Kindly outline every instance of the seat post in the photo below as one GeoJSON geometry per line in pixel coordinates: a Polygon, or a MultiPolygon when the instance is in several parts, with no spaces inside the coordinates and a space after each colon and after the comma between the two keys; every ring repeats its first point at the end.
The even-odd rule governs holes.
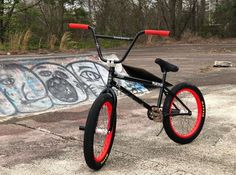
{"type": "Polygon", "coordinates": [[[157,103],[158,109],[159,107],[160,109],[162,100],[163,96],[164,88],[166,79],[167,73],[165,70],[163,73],[162,83],[163,85],[160,89],[159,95],[157,103]]]}

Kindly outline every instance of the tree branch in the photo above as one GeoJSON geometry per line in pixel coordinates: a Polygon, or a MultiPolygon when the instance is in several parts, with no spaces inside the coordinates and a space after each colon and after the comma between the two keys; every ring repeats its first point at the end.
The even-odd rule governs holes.
{"type": "Polygon", "coordinates": [[[14,14],[26,11],[29,9],[34,7],[40,4],[42,0],[38,0],[37,2],[24,8],[20,9],[19,10],[14,12],[14,14]]]}
{"type": "Polygon", "coordinates": [[[190,11],[190,15],[189,13],[188,17],[185,22],[177,37],[177,38],[181,38],[180,37],[184,31],[188,23],[191,18],[194,11],[196,7],[197,0],[195,0],[193,4],[193,6],[191,10],[190,11]]]}

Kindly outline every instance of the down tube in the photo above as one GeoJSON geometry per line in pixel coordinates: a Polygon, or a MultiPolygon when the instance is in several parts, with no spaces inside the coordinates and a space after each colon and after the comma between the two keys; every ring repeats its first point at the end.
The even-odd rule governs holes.
{"type": "Polygon", "coordinates": [[[129,91],[123,87],[122,86],[118,86],[116,82],[115,83],[114,81],[113,86],[122,92],[135,101],[144,107],[149,110],[151,110],[151,106],[145,102],[141,99],[136,96],[129,91]]]}

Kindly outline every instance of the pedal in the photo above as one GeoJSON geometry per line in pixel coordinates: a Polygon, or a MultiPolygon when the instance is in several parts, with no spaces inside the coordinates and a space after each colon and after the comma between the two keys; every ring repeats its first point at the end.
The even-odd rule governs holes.
{"type": "Polygon", "coordinates": [[[83,130],[85,130],[85,126],[79,126],[79,130],[85,131],[83,130]]]}

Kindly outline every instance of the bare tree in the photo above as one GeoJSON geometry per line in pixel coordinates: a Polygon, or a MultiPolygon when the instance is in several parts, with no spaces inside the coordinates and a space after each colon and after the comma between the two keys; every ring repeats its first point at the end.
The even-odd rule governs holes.
{"type": "Polygon", "coordinates": [[[3,27],[4,29],[4,22],[3,18],[4,14],[4,0],[0,0],[0,40],[3,44],[4,40],[4,32],[3,27]]]}
{"type": "Polygon", "coordinates": [[[25,12],[29,9],[34,7],[39,4],[41,0],[38,0],[35,2],[30,3],[23,0],[22,1],[18,0],[0,0],[0,41],[3,43],[5,41],[6,37],[6,33],[9,29],[10,24],[13,16],[15,15],[15,16],[20,13],[25,12]],[[18,4],[24,4],[22,3],[27,4],[24,8],[16,8],[18,4]]]}
{"type": "Polygon", "coordinates": [[[192,24],[194,23],[193,29],[195,26],[196,6],[197,0],[160,0],[159,3],[160,7],[161,5],[162,16],[165,23],[166,27],[170,29],[172,34],[176,39],[180,39],[180,38],[182,34],[186,29],[189,23],[192,22],[192,24]],[[183,5],[184,3],[184,7],[183,5]]]}
{"type": "Polygon", "coordinates": [[[8,28],[16,6],[19,2],[18,0],[8,1],[1,0],[0,3],[0,36],[1,34],[0,39],[2,43],[5,41],[5,35],[8,28]]]}
{"type": "Polygon", "coordinates": [[[205,24],[205,18],[206,4],[206,0],[201,0],[200,3],[199,15],[198,16],[199,20],[198,25],[199,23],[198,28],[200,31],[201,29],[205,24]]]}
{"type": "Polygon", "coordinates": [[[42,1],[38,6],[41,13],[42,14],[38,17],[41,22],[41,24],[45,26],[46,32],[49,36],[53,34],[55,34],[59,37],[61,37],[63,35],[64,29],[64,20],[65,8],[65,4],[69,1],[63,0],[59,0],[55,1],[42,1]]]}

